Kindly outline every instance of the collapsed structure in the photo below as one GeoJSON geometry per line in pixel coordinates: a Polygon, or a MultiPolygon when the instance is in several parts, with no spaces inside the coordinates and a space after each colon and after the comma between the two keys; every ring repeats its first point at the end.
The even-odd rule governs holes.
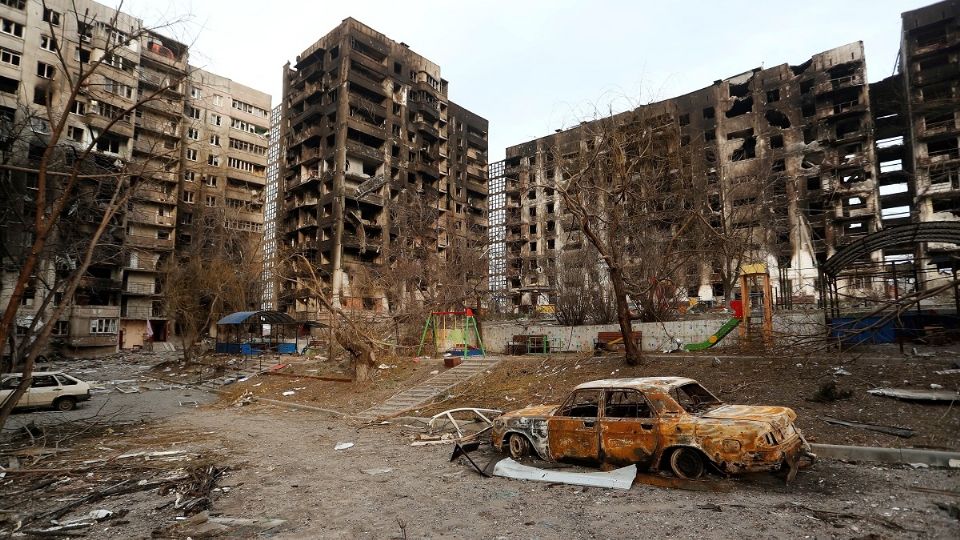
{"type": "MultiPolygon", "coordinates": [[[[746,246],[737,254],[703,255],[693,268],[682,269],[673,279],[680,281],[682,291],[704,303],[732,296],[726,267],[740,259],[764,260],[770,269],[779,303],[814,302],[819,296],[818,266],[840,248],[876,230],[902,223],[960,219],[960,151],[958,147],[960,4],[946,1],[904,14],[899,75],[868,85],[862,42],[856,42],[820,53],[800,64],[751,70],[686,95],[641,107],[644,116],[662,121],[669,148],[682,170],[705,180],[712,228],[724,235],[740,235],[746,246]]],[[[496,304],[504,310],[526,311],[555,304],[559,277],[555,264],[563,252],[583,249],[585,240],[567,215],[555,188],[567,178],[560,161],[593,145],[598,120],[508,148],[505,161],[491,164],[490,281],[496,304]]],[[[883,265],[884,261],[912,258],[919,283],[937,279],[939,269],[956,265],[957,245],[930,244],[873,252],[847,273],[844,284],[850,294],[872,295],[884,285],[859,271],[883,265]]]]}
{"type": "MultiPolygon", "coordinates": [[[[335,306],[371,312],[387,311],[390,300],[382,284],[376,283],[376,275],[401,258],[449,260],[448,254],[459,245],[480,249],[486,241],[486,211],[487,121],[447,99],[448,84],[435,63],[349,17],[297,57],[296,63],[285,65],[279,132],[279,187],[277,216],[278,258],[306,262],[312,267],[278,278],[277,308],[304,322],[319,318],[318,294],[328,295],[335,306]]],[[[417,299],[416,285],[399,296],[417,299]]]]}
{"type": "MultiPolygon", "coordinates": [[[[165,341],[173,330],[165,304],[164,270],[178,252],[209,232],[212,217],[218,226],[259,238],[263,225],[263,196],[270,95],[188,65],[189,46],[144,28],[143,21],[90,0],[49,0],[45,3],[17,0],[0,3],[2,61],[0,65],[0,103],[5,136],[0,250],[0,305],[6,305],[22,259],[32,242],[32,208],[36,166],[45,146],[55,146],[60,153],[76,155],[96,140],[85,185],[80,187],[75,205],[88,234],[103,215],[105,196],[118,181],[128,186],[134,195],[109,225],[92,263],[62,320],[55,323],[54,334],[69,354],[87,354],[141,346],[145,340],[165,341]],[[75,73],[101,58],[90,83],[81,92],[70,114],[61,140],[51,141],[47,110],[63,111],[66,72],[75,73]]],[[[68,268],[76,264],[75,231],[65,224],[56,234],[51,246],[56,256],[46,259],[36,271],[18,312],[17,334],[26,337],[34,320],[46,316],[39,311],[57,274],[56,263],[68,268]]]]}

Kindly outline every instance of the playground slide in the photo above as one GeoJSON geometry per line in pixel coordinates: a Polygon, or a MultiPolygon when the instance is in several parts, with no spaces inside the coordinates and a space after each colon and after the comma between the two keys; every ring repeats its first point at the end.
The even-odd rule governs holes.
{"type": "Polygon", "coordinates": [[[707,349],[712,347],[715,345],[740,324],[741,320],[740,318],[734,317],[725,322],[721,327],[704,342],[688,344],[683,347],[687,351],[698,351],[707,349]]]}

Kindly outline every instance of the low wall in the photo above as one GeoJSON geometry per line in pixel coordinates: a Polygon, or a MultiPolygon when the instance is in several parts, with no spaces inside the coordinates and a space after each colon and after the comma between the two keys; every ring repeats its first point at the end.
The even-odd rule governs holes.
{"type": "MultiPolygon", "coordinates": [[[[489,351],[501,353],[506,351],[508,344],[514,335],[547,335],[555,350],[572,351],[591,351],[598,332],[620,331],[618,324],[570,326],[533,322],[488,323],[483,325],[484,346],[489,351]]],[[[672,340],[678,340],[683,344],[703,342],[730,318],[722,316],[714,318],[695,319],[657,323],[633,323],[633,330],[642,333],[641,350],[653,352],[675,347],[672,340]]],[[[774,334],[801,335],[822,335],[823,321],[821,312],[777,313],[774,318],[774,334]]],[[[738,330],[734,330],[718,343],[716,349],[736,344],[739,338],[738,330]]]]}

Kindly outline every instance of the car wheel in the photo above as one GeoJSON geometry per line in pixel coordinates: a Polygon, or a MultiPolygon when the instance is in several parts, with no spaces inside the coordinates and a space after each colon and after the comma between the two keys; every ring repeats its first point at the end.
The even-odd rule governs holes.
{"type": "Polygon", "coordinates": [[[76,400],[71,397],[61,397],[54,402],[54,406],[56,410],[63,411],[69,411],[74,409],[76,405],[76,400]]]}
{"type": "Polygon", "coordinates": [[[509,450],[511,458],[515,459],[519,459],[529,455],[530,446],[528,440],[523,435],[517,434],[511,434],[508,440],[509,450]]]}
{"type": "Polygon", "coordinates": [[[684,479],[695,480],[702,476],[705,468],[703,460],[700,454],[695,450],[688,448],[678,448],[671,454],[669,459],[670,467],[675,476],[684,479]]]}

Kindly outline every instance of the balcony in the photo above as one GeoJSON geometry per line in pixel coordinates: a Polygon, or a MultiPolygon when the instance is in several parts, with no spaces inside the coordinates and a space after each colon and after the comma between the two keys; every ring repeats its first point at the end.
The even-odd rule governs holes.
{"type": "Polygon", "coordinates": [[[139,200],[148,201],[165,204],[176,204],[176,198],[174,194],[152,189],[136,189],[133,197],[139,200]]]}
{"type": "Polygon", "coordinates": [[[141,58],[149,60],[160,65],[179,72],[185,72],[187,68],[186,60],[183,54],[178,54],[174,47],[168,47],[158,40],[150,40],[142,47],[141,54],[141,58]]]}
{"type": "Polygon", "coordinates": [[[366,158],[380,162],[384,161],[383,151],[382,149],[370,147],[362,143],[356,141],[348,140],[346,145],[347,153],[363,158],[366,158]]]}
{"type": "Polygon", "coordinates": [[[154,225],[158,225],[166,227],[173,227],[175,224],[175,219],[171,216],[160,215],[155,212],[135,211],[137,210],[127,213],[128,220],[133,222],[154,225]]]}
{"type": "Polygon", "coordinates": [[[118,291],[122,288],[122,283],[120,280],[109,278],[97,278],[86,276],[81,278],[79,286],[86,289],[101,291],[118,291]]]}
{"type": "Polygon", "coordinates": [[[158,294],[156,284],[152,283],[127,283],[123,288],[123,293],[127,295],[135,295],[148,296],[158,294]]]}
{"type": "Polygon", "coordinates": [[[926,69],[915,73],[913,77],[917,84],[925,85],[943,80],[954,79],[960,76],[960,64],[953,63],[943,65],[926,69]]]}
{"type": "Polygon", "coordinates": [[[159,98],[155,98],[144,102],[140,105],[143,109],[157,112],[179,118],[183,113],[183,103],[179,101],[173,102],[159,98]]]}
{"type": "Polygon", "coordinates": [[[140,320],[153,319],[163,319],[165,316],[162,309],[156,306],[135,306],[121,309],[121,318],[126,319],[140,320]]]}
{"type": "Polygon", "coordinates": [[[166,250],[173,249],[174,242],[172,238],[163,239],[139,235],[128,234],[125,238],[125,242],[128,246],[148,249],[161,250],[166,250]]]}

